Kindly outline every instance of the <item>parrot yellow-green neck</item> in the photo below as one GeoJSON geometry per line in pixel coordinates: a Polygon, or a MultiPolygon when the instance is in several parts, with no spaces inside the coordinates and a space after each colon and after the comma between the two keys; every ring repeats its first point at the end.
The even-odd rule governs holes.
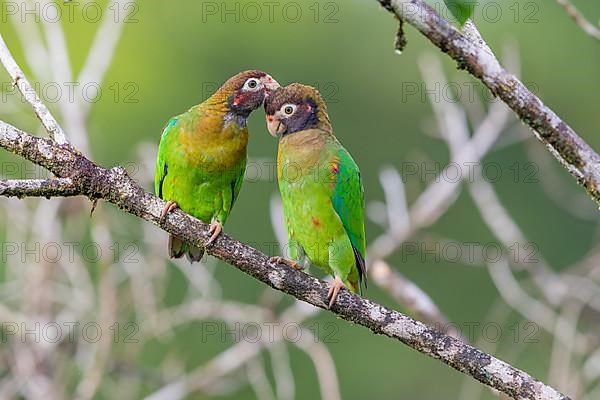
{"type": "Polygon", "coordinates": [[[225,82],[214,94],[204,101],[200,107],[205,111],[221,116],[226,126],[229,122],[234,122],[241,127],[246,127],[246,120],[252,111],[262,105],[268,90],[272,90],[280,85],[268,75],[262,71],[254,70],[249,70],[238,74],[225,82]]]}
{"type": "Polygon", "coordinates": [[[232,99],[235,95],[235,87],[224,85],[201,104],[201,111],[209,114],[221,116],[223,126],[227,125],[232,122],[235,122],[239,127],[244,128],[246,125],[246,120],[249,115],[251,110],[235,110],[232,106],[232,99]]]}

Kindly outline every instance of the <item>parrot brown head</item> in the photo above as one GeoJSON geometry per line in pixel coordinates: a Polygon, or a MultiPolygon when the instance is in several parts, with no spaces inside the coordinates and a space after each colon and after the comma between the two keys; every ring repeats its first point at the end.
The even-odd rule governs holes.
{"type": "Polygon", "coordinates": [[[259,70],[250,70],[239,73],[227,80],[217,91],[212,97],[216,99],[220,99],[227,102],[227,106],[231,113],[245,118],[254,110],[261,106],[270,92],[278,88],[279,84],[271,76],[264,72],[259,70]]]}
{"type": "Polygon", "coordinates": [[[328,132],[332,130],[325,103],[318,90],[310,86],[304,85],[298,83],[294,83],[285,87],[281,87],[271,93],[265,102],[266,117],[268,130],[272,136],[292,134],[292,133],[309,129],[321,129],[328,132]]]}

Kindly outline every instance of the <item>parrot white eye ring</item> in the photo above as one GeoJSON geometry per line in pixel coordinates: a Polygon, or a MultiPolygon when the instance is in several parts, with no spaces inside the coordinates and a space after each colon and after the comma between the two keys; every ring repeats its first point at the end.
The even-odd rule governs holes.
{"type": "Polygon", "coordinates": [[[294,104],[286,104],[281,107],[281,110],[285,116],[291,116],[296,110],[297,106],[294,104]]]}
{"type": "Polygon", "coordinates": [[[255,78],[249,78],[245,83],[243,87],[244,90],[254,91],[258,89],[260,87],[259,83],[260,84],[259,80],[255,78]]]}

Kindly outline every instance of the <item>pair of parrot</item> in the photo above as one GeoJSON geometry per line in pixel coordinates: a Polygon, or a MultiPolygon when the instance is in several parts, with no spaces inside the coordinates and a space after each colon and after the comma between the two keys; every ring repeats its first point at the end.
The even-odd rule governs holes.
{"type": "MultiPolygon", "coordinates": [[[[298,269],[309,263],[322,269],[335,278],[328,292],[329,307],[333,305],[341,288],[345,287],[355,293],[360,291],[361,282],[367,283],[365,261],[364,196],[359,169],[350,155],[334,135],[325,104],[316,88],[295,83],[282,88],[270,75],[262,71],[252,70],[242,72],[230,78],[209,98],[182,114],[170,119],[163,131],[158,150],[155,178],[155,191],[157,196],[166,201],[161,221],[176,207],[210,225],[208,246],[219,236],[241,189],[246,165],[248,136],[247,119],[251,112],[264,104],[268,131],[279,139],[277,165],[278,179],[292,260],[272,256],[271,262],[280,262],[298,269]]],[[[185,254],[191,262],[200,261],[205,251],[172,235],[168,244],[170,258],[180,258],[185,254]]]]}

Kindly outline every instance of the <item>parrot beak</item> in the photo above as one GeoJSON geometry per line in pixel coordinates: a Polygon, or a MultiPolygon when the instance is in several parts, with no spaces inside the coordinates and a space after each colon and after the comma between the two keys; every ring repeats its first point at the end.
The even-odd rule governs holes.
{"type": "Polygon", "coordinates": [[[269,75],[264,76],[260,79],[264,86],[267,90],[267,95],[272,91],[276,90],[280,87],[279,83],[275,80],[269,75]]]}
{"type": "Polygon", "coordinates": [[[276,137],[281,134],[285,133],[286,129],[284,125],[278,120],[271,115],[267,115],[266,117],[267,127],[270,134],[274,137],[276,137]]]}

